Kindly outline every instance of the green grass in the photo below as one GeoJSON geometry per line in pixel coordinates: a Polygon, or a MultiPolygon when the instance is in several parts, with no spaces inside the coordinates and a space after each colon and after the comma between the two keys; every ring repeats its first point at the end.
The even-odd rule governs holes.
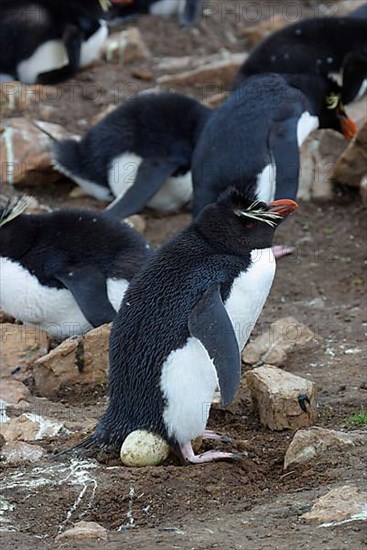
{"type": "Polygon", "coordinates": [[[348,422],[356,426],[363,426],[367,425],[367,411],[362,410],[348,418],[348,422]]]}

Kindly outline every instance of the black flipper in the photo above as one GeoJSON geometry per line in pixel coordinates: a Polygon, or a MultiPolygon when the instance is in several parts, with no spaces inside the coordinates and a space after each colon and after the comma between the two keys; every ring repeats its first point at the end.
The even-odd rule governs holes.
{"type": "Polygon", "coordinates": [[[186,0],[184,10],[180,17],[180,24],[183,26],[190,26],[194,24],[197,20],[200,14],[201,10],[202,0],[186,0]]]}
{"type": "Polygon", "coordinates": [[[182,160],[172,159],[148,158],[143,160],[138,169],[136,177],[133,184],[122,197],[117,197],[107,208],[108,212],[121,219],[141,211],[149,201],[159,190],[168,177],[172,175],[182,164],[182,160]]]}
{"type": "Polygon", "coordinates": [[[62,38],[66,49],[69,62],[68,64],[58,69],[39,74],[37,78],[37,83],[42,85],[59,83],[72,77],[76,73],[79,68],[82,37],[82,33],[78,27],[74,25],[68,25],[66,28],[62,38]]]}
{"type": "Polygon", "coordinates": [[[276,179],[275,200],[282,199],[296,199],[298,188],[300,165],[300,156],[297,138],[297,132],[298,118],[293,116],[292,118],[287,118],[274,121],[269,136],[269,146],[275,162],[276,168],[276,179]]]}
{"type": "Polygon", "coordinates": [[[213,361],[217,372],[221,396],[222,403],[225,407],[232,401],[236,393],[240,379],[241,371],[241,363],[239,347],[231,321],[225,308],[219,290],[219,285],[206,291],[192,310],[189,320],[189,328],[190,334],[198,339],[206,349],[209,355],[213,361]]]}
{"type": "Polygon", "coordinates": [[[111,322],[117,314],[108,299],[107,292],[106,280],[103,274],[96,268],[92,266],[83,266],[81,267],[71,267],[61,272],[56,273],[55,277],[64,284],[67,289],[72,293],[82,312],[88,321],[93,327],[97,327],[103,324],[111,322]]]}

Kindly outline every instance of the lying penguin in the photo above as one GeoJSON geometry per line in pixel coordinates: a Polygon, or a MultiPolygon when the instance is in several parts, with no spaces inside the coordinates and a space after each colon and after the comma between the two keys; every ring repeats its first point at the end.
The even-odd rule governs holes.
{"type": "Polygon", "coordinates": [[[101,200],[116,198],[108,208],[110,213],[122,218],[140,211],[146,206],[163,211],[177,210],[190,201],[192,197],[191,160],[194,148],[205,125],[212,111],[197,101],[176,93],[164,93],[160,94],[143,94],[127,101],[106,116],[79,141],[69,139],[54,143],[54,162],[56,169],[68,176],[94,197],[101,200]]]}
{"type": "Polygon", "coordinates": [[[201,11],[202,0],[123,0],[110,7],[107,17],[111,24],[119,24],[126,19],[130,19],[143,14],[168,16],[172,15],[179,14],[179,21],[182,26],[191,26],[197,21],[201,11]]]}
{"type": "Polygon", "coordinates": [[[98,446],[113,451],[118,451],[127,436],[135,430],[147,430],[160,436],[167,441],[182,463],[201,463],[238,457],[233,453],[212,450],[196,456],[193,451],[191,441],[200,436],[215,439],[222,439],[218,434],[205,430],[215,390],[219,386],[222,402],[225,407],[233,400],[240,380],[241,366],[240,352],[244,347],[268,296],[275,273],[275,262],[271,249],[275,229],[280,221],[297,208],[297,204],[289,200],[277,201],[267,206],[236,189],[230,189],[223,194],[216,203],[205,208],[194,222],[160,249],[149,263],[130,285],[113,325],[110,344],[110,363],[109,378],[110,398],[108,408],[98,424],[95,433],[78,448],[98,446]]]}
{"type": "Polygon", "coordinates": [[[367,91],[367,20],[357,14],[349,17],[340,17],[309,19],[301,21],[275,32],[261,42],[253,51],[241,67],[235,80],[234,87],[238,87],[250,76],[255,74],[273,72],[279,73],[308,74],[316,74],[338,83],[342,89],[341,99],[344,104],[348,104],[362,96],[367,91]]]}
{"type": "Polygon", "coordinates": [[[40,327],[52,335],[61,338],[83,333],[113,320],[129,283],[152,254],[151,249],[139,234],[130,227],[105,213],[85,210],[62,210],[44,214],[26,215],[21,212],[28,206],[27,197],[20,200],[11,200],[0,212],[0,308],[10,315],[27,324],[40,327]]]}
{"type": "Polygon", "coordinates": [[[316,75],[286,75],[268,74],[250,77],[214,112],[203,131],[193,156],[192,167],[194,190],[193,213],[195,217],[208,204],[214,202],[227,187],[232,186],[254,194],[260,201],[269,202],[275,199],[296,199],[299,176],[299,148],[313,129],[320,128],[332,128],[344,134],[347,139],[356,133],[356,125],[347,117],[338,94],[338,86],[331,81],[327,83],[323,78],[316,75]]]}
{"type": "Polygon", "coordinates": [[[53,84],[72,77],[80,67],[84,67],[94,61],[98,57],[107,37],[108,32],[106,22],[102,20],[103,12],[100,0],[65,0],[53,2],[49,0],[1,0],[0,42],[0,66],[1,80],[19,80],[28,84],[53,84]]]}

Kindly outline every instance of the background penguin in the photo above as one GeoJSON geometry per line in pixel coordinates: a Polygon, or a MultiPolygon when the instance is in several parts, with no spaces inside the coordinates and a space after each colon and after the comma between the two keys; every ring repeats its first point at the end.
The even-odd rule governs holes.
{"type": "Polygon", "coordinates": [[[240,354],[252,330],[268,296],[275,272],[275,262],[271,250],[274,232],[279,221],[298,207],[293,201],[279,201],[268,206],[252,199],[231,188],[216,203],[206,208],[194,222],[161,248],[130,285],[113,325],[110,342],[109,405],[92,436],[78,447],[100,446],[110,450],[118,450],[129,433],[143,428],[164,437],[184,463],[199,463],[237,456],[213,450],[195,457],[190,441],[200,435],[218,439],[219,435],[205,430],[210,407],[216,387],[220,388],[222,402],[226,406],[234,398],[240,378],[241,368],[240,354]]]}
{"type": "Polygon", "coordinates": [[[112,24],[119,24],[121,21],[132,18],[142,14],[160,15],[165,16],[173,15],[178,13],[180,24],[184,26],[189,26],[194,24],[200,16],[202,0],[123,0],[120,6],[121,2],[113,2],[117,5],[110,6],[107,17],[112,24]]]}
{"type": "Polygon", "coordinates": [[[304,20],[286,27],[272,34],[261,42],[253,51],[241,67],[235,80],[234,87],[238,87],[248,77],[255,74],[273,72],[279,73],[316,74],[338,83],[342,89],[342,100],[345,105],[363,96],[367,88],[367,20],[362,17],[332,17],[304,20]]]}
{"type": "Polygon", "coordinates": [[[86,332],[92,328],[113,320],[129,283],[151,255],[150,248],[136,231],[105,213],[82,210],[66,210],[45,214],[28,215],[20,213],[27,205],[27,199],[12,201],[0,211],[0,308],[26,324],[38,326],[57,337],[65,337],[86,332]]]}
{"type": "Polygon", "coordinates": [[[347,116],[334,90],[338,90],[338,86],[331,81],[327,84],[324,79],[315,75],[285,75],[270,74],[254,76],[248,79],[214,112],[203,131],[193,157],[192,168],[194,191],[193,213],[195,217],[206,205],[215,201],[220,194],[231,185],[254,194],[258,199],[265,202],[283,198],[296,199],[299,175],[299,148],[311,131],[319,127],[333,128],[342,132],[347,137],[351,137],[356,131],[355,125],[347,116]]]}
{"type": "Polygon", "coordinates": [[[168,211],[178,209],[191,200],[192,196],[191,162],[193,151],[203,128],[212,111],[197,101],[179,94],[169,93],[160,94],[143,94],[123,103],[87,132],[80,142],[70,139],[54,143],[54,162],[57,169],[72,179],[97,199],[106,200],[116,197],[115,201],[109,206],[110,213],[120,217],[126,217],[143,209],[145,205],[158,210],[168,211]]]}
{"type": "Polygon", "coordinates": [[[46,0],[1,0],[0,45],[0,72],[2,81],[15,79],[27,83],[53,84],[73,76],[79,67],[83,67],[94,61],[99,55],[108,33],[106,22],[102,20],[103,10],[99,0],[64,0],[60,1],[46,0]]]}

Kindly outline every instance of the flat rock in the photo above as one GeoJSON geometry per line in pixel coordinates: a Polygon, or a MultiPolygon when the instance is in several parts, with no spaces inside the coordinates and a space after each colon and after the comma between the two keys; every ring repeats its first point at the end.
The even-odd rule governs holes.
{"type": "Polygon", "coordinates": [[[332,449],[335,451],[351,446],[363,444],[367,442],[367,434],[361,434],[357,432],[352,432],[348,433],[316,427],[312,427],[308,429],[299,430],[294,436],[292,441],[287,450],[284,461],[284,470],[291,466],[302,464],[318,458],[324,453],[332,449]]]}
{"type": "Polygon", "coordinates": [[[13,376],[20,380],[25,379],[28,375],[30,367],[34,361],[47,352],[48,348],[48,338],[45,332],[37,328],[22,325],[6,323],[1,323],[0,328],[1,360],[0,365],[0,378],[6,378],[13,376]]]}
{"type": "Polygon", "coordinates": [[[5,462],[10,465],[18,464],[24,462],[29,462],[33,463],[37,462],[45,455],[45,451],[41,447],[37,445],[33,445],[20,441],[12,441],[7,443],[2,447],[1,454],[1,459],[5,462]]]}
{"type": "Polygon", "coordinates": [[[109,339],[111,325],[109,324],[94,329],[82,336],[70,338],[64,341],[58,346],[46,355],[36,361],[34,371],[33,370],[35,386],[39,394],[43,396],[52,396],[63,386],[72,384],[74,386],[87,384],[91,387],[107,382],[109,339]]]}
{"type": "Polygon", "coordinates": [[[103,109],[95,115],[90,119],[90,126],[94,126],[95,125],[106,116],[116,109],[116,105],[114,104],[109,104],[103,109]]]}
{"type": "Polygon", "coordinates": [[[265,38],[274,32],[279,30],[284,27],[288,24],[290,24],[288,20],[281,14],[276,14],[271,20],[263,21],[256,25],[251,26],[241,30],[239,34],[242,37],[246,40],[246,47],[252,47],[265,38]]]}
{"type": "Polygon", "coordinates": [[[26,413],[16,417],[12,418],[6,422],[0,425],[0,435],[2,435],[7,442],[14,441],[32,441],[54,436],[60,431],[63,426],[63,424],[50,420],[38,415],[30,413],[26,413]]]}
{"type": "MultiPolygon", "coordinates": [[[[57,88],[53,86],[46,86],[35,84],[34,85],[26,84],[16,81],[8,81],[0,84],[0,104],[2,117],[6,117],[15,113],[24,111],[32,105],[41,105],[41,102],[49,100],[54,101],[58,98],[59,92],[57,88]]],[[[53,109],[54,113],[54,108],[47,106],[49,109],[53,109]]],[[[45,109],[46,105],[41,107],[45,109]]]]}
{"type": "Polygon", "coordinates": [[[299,182],[298,198],[303,200],[322,199],[330,199],[333,195],[333,173],[334,167],[338,159],[348,146],[348,141],[340,134],[331,130],[325,129],[312,133],[302,146],[301,151],[300,177],[299,182]]]}
{"type": "Polygon", "coordinates": [[[246,372],[246,382],[250,390],[254,407],[259,415],[261,424],[272,430],[297,429],[303,427],[307,427],[313,424],[316,418],[316,391],[315,384],[305,379],[282,370],[271,365],[265,365],[246,372]],[[306,411],[300,407],[302,403],[306,411]],[[306,402],[304,398],[309,399],[306,402]]]}
{"type": "Polygon", "coordinates": [[[279,320],[271,324],[268,330],[262,334],[254,341],[249,343],[245,348],[242,354],[243,361],[247,364],[254,365],[259,363],[263,363],[280,366],[285,364],[288,354],[296,349],[303,349],[309,346],[317,343],[315,335],[309,328],[290,316],[279,320]]]}
{"type": "Polygon", "coordinates": [[[107,535],[108,533],[106,529],[97,523],[95,522],[80,521],[74,525],[74,527],[58,535],[55,540],[58,541],[75,540],[94,539],[103,540],[107,540],[107,535]]]}
{"type": "MultiPolygon", "coordinates": [[[[4,123],[2,132],[0,135],[0,143],[1,181],[7,182],[13,185],[41,185],[60,180],[64,177],[54,169],[52,161],[52,139],[25,118],[13,118],[8,120],[4,123]]],[[[52,135],[57,139],[59,139],[72,136],[59,125],[47,122],[37,121],[37,124],[52,135]]]]}
{"type": "Polygon", "coordinates": [[[353,520],[367,520],[367,491],[362,491],[351,485],[344,485],[333,489],[323,496],[317,499],[310,512],[303,514],[300,518],[310,521],[314,521],[318,523],[322,523],[331,524],[353,520]]]}
{"type": "Polygon", "coordinates": [[[351,141],[346,150],[342,154],[337,161],[332,174],[332,178],[335,183],[356,187],[360,187],[363,177],[367,175],[367,122],[360,128],[360,129],[355,139],[351,141]]]}
{"type": "Polygon", "coordinates": [[[0,385],[0,401],[7,406],[11,406],[15,408],[19,408],[24,409],[29,407],[28,399],[30,398],[30,392],[28,388],[21,381],[13,379],[2,379],[0,385]]]}
{"type": "Polygon", "coordinates": [[[146,222],[143,216],[136,214],[133,215],[128,217],[124,219],[124,222],[128,224],[131,228],[132,227],[141,234],[143,234],[146,228],[146,222]]]}
{"type": "Polygon", "coordinates": [[[108,62],[127,64],[137,61],[149,58],[151,54],[138,28],[132,27],[120,32],[112,33],[108,38],[105,47],[105,57],[108,62]]]}
{"type": "Polygon", "coordinates": [[[226,89],[231,83],[241,65],[248,55],[239,53],[228,54],[221,59],[217,59],[207,63],[197,68],[176,74],[160,76],[157,80],[159,85],[171,86],[185,86],[194,85],[203,86],[203,99],[206,100],[208,94],[211,95],[221,92],[223,87],[226,89]]]}

